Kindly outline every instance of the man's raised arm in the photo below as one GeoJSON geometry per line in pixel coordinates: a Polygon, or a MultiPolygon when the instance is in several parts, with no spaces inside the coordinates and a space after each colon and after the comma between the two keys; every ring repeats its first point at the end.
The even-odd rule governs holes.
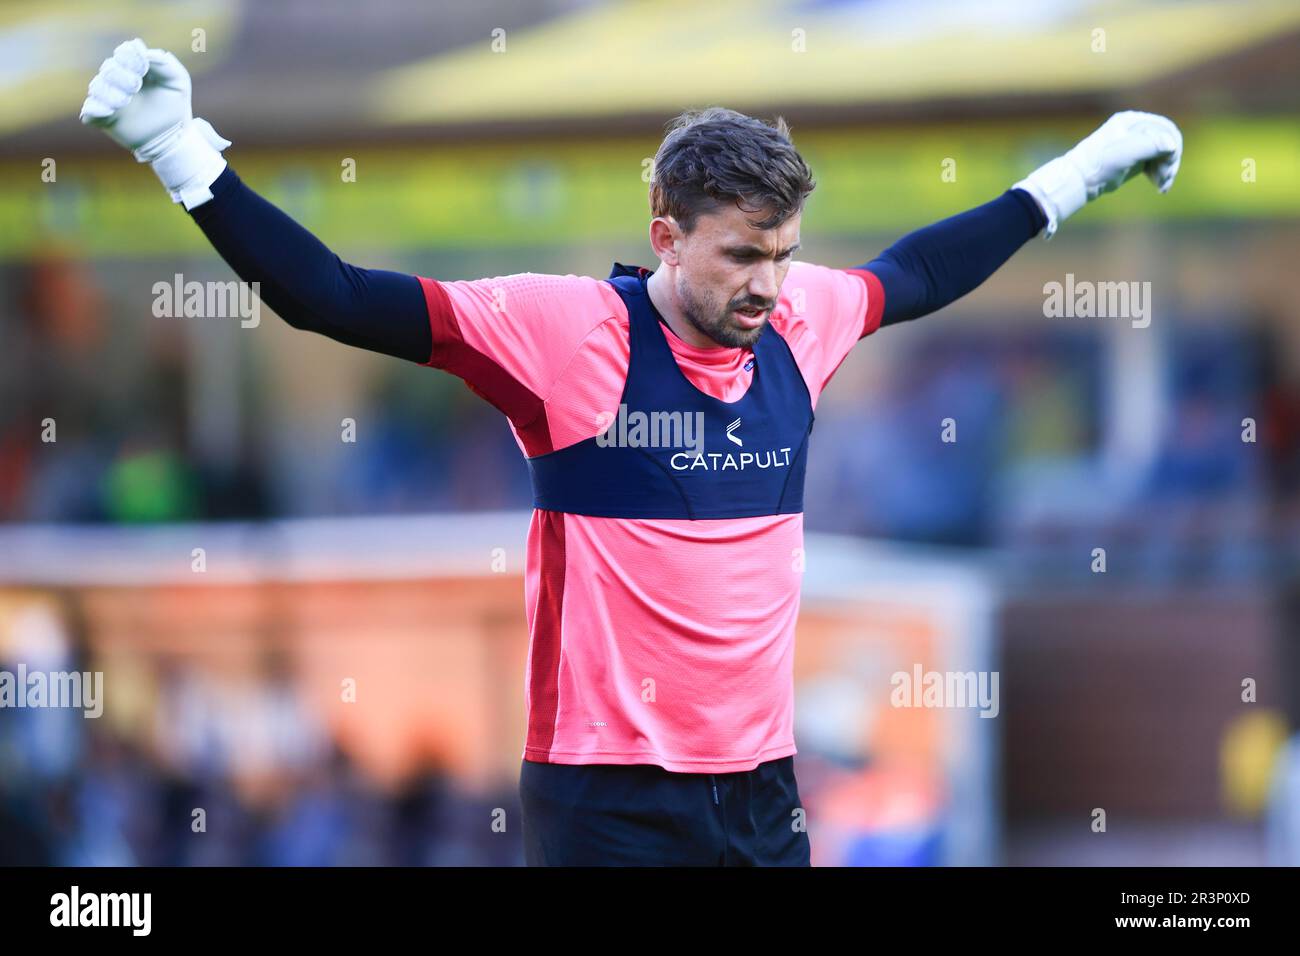
{"type": "Polygon", "coordinates": [[[244,185],[220,153],[231,144],[219,136],[206,120],[192,117],[190,75],[175,56],[136,39],[119,45],[91,82],[81,112],[81,122],[102,128],[112,139],[133,152],[138,162],[149,162],[175,202],[182,203],[222,257],[245,282],[258,282],[262,299],[291,326],[320,333],[342,343],[422,363],[429,362],[433,344],[425,293],[418,278],[410,274],[360,268],[342,261],[305,228],[244,185]]]}
{"type": "Polygon", "coordinates": [[[1173,121],[1155,114],[1129,111],[1118,113],[1064,155],[1048,162],[995,200],[908,234],[867,264],[857,267],[878,277],[884,293],[883,325],[909,320],[937,310],[974,290],[1026,242],[1043,231],[1049,239],[1064,219],[1104,193],[1111,192],[1142,171],[1164,194],[1172,185],[1181,160],[1182,136],[1173,121]]]}

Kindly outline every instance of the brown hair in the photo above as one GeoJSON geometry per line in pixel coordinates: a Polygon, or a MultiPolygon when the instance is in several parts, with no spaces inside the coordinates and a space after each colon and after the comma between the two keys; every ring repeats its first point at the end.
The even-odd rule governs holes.
{"type": "Polygon", "coordinates": [[[697,216],[737,202],[745,212],[774,211],[764,219],[750,224],[757,229],[775,228],[802,210],[806,197],[816,187],[808,166],[792,144],[787,123],[779,116],[772,125],[722,106],[684,112],[669,123],[668,131],[655,156],[649,194],[652,216],[672,216],[687,234],[694,228],[697,216]]]}

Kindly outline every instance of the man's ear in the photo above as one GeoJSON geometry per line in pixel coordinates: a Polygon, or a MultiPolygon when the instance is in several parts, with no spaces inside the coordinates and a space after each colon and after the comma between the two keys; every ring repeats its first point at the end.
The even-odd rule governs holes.
{"type": "Polygon", "coordinates": [[[651,246],[656,255],[664,264],[674,266],[678,264],[679,244],[683,234],[676,220],[669,216],[662,216],[653,218],[649,227],[649,235],[651,246]]]}

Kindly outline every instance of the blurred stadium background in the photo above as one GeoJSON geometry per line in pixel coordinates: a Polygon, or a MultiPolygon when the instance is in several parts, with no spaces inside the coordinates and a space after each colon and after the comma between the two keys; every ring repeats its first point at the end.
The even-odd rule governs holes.
{"type": "Polygon", "coordinates": [[[243,177],[351,261],[453,280],[528,271],[606,276],[612,260],[649,265],[645,169],[671,116],[713,104],[788,119],[819,183],[803,220],[804,259],[838,267],[863,263],[903,233],[988,200],[1121,108],[1166,112],[1183,127],[1187,152],[1170,195],[1132,186],[1080,214],[1049,243],[1033,241],[980,290],[941,313],[875,334],[856,349],[821,403],[808,484],[808,565],[797,661],[797,764],[817,864],[1295,864],[1300,862],[1300,305],[1300,7],[1293,2],[826,0],[711,3],[489,0],[64,2],[0,5],[0,666],[103,671],[106,709],[98,721],[62,710],[0,710],[0,862],[115,864],[520,864],[516,782],[523,735],[523,542],[530,499],[526,470],[503,419],[453,378],[295,331],[278,322],[153,317],[154,283],[233,277],[151,175],[75,119],[87,80],[117,42],[137,35],[176,52],[195,76],[195,109],[236,144],[226,155],[243,177]],[[889,707],[889,674],[913,667],[999,672],[999,714],[889,707]],[[1152,282],[1153,321],[1044,317],[1044,283],[1078,280],[1152,282]],[[959,417],[960,442],[939,443],[938,421],[959,417]],[[357,422],[357,442],[339,441],[343,418],[357,422]],[[506,809],[506,833],[491,829],[493,808],[506,809]]]}

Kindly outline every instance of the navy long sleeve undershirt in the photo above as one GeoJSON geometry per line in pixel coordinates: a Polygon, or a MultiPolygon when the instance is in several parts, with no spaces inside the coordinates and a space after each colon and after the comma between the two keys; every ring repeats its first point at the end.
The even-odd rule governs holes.
{"type": "Polygon", "coordinates": [[[1024,190],[1010,189],[994,200],[907,234],[861,268],[871,272],[879,279],[885,292],[882,326],[908,320],[936,311],[975,289],[1046,225],[1047,219],[1037,202],[1024,190]]]}
{"type": "MultiPolygon", "coordinates": [[[[243,281],[260,283],[260,298],[293,327],[320,333],[342,343],[422,363],[431,359],[432,337],[423,291],[414,275],[354,266],[341,260],[305,228],[246,186],[229,166],[211,186],[213,199],[191,210],[191,215],[221,256],[243,281]]],[[[878,276],[884,291],[883,325],[909,320],[941,308],[977,287],[1044,226],[1047,220],[1035,201],[1022,190],[1009,190],[997,199],[906,235],[862,268],[878,276]]]]}
{"type": "Polygon", "coordinates": [[[214,198],[194,208],[190,213],[216,250],[244,282],[260,282],[259,297],[292,327],[321,333],[342,343],[423,363],[431,359],[432,337],[423,291],[417,278],[410,274],[358,267],[345,262],[300,224],[249,188],[228,165],[211,187],[214,198]]]}

